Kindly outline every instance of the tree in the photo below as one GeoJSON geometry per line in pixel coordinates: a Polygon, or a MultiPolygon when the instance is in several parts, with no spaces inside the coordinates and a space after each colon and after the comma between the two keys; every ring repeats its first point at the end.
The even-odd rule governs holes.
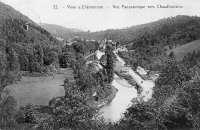
{"type": "Polygon", "coordinates": [[[66,82],[65,87],[65,93],[66,91],[65,97],[62,97],[57,100],[53,100],[56,102],[51,102],[51,104],[55,104],[53,106],[53,111],[52,115],[53,119],[50,124],[52,125],[51,128],[56,129],[64,128],[69,129],[88,129],[88,123],[89,125],[96,112],[96,110],[88,104],[88,95],[80,91],[79,90],[77,86],[70,81],[64,81],[66,82]]]}
{"type": "Polygon", "coordinates": [[[175,62],[173,63],[169,63],[161,72],[161,74],[157,82],[157,83],[159,86],[166,85],[176,85],[180,84],[184,81],[189,81],[191,78],[184,67],[175,62]]]}
{"type": "Polygon", "coordinates": [[[0,129],[3,129],[12,128],[16,127],[17,123],[15,119],[15,116],[17,112],[17,104],[15,99],[13,98],[15,97],[9,96],[7,97],[2,99],[2,101],[0,98],[0,118],[1,116],[0,121],[0,129]]]}
{"type": "MultiPolygon", "coordinates": [[[[8,62],[6,58],[6,54],[5,54],[0,51],[0,118],[0,129],[2,129],[8,127],[14,127],[16,124],[15,118],[14,117],[16,113],[16,102],[14,98],[10,96],[9,96],[2,98],[2,94],[4,90],[5,87],[10,84],[14,81],[17,75],[16,76],[16,72],[12,72],[17,70],[15,70],[15,68],[12,63],[13,60],[10,59],[11,65],[9,66],[8,66],[8,62]],[[10,66],[13,70],[14,71],[9,70],[9,69],[10,66]]],[[[12,54],[13,55],[12,53],[10,57],[12,58],[12,54]]]]}
{"type": "Polygon", "coordinates": [[[58,58],[58,54],[54,51],[52,51],[47,54],[52,60],[53,58],[53,61],[56,61],[58,58]]]}
{"type": "Polygon", "coordinates": [[[64,52],[59,58],[59,62],[61,67],[64,68],[73,67],[75,63],[76,59],[74,58],[76,58],[74,54],[75,53],[68,52],[64,52]]]}
{"type": "Polygon", "coordinates": [[[114,78],[114,56],[112,46],[108,45],[107,46],[105,54],[107,57],[107,63],[106,68],[108,79],[108,83],[112,83],[112,82],[114,78]]]}
{"type": "Polygon", "coordinates": [[[86,52],[86,50],[83,44],[78,42],[74,42],[72,45],[74,49],[76,52],[77,53],[85,54],[86,52]]]}
{"type": "Polygon", "coordinates": [[[53,63],[54,65],[58,65],[59,62],[58,55],[55,51],[52,51],[48,53],[46,54],[48,55],[44,56],[44,65],[49,65],[53,63]]]}
{"type": "Polygon", "coordinates": [[[122,118],[117,126],[119,126],[116,128],[121,129],[131,130],[134,129],[142,129],[146,130],[153,129],[166,129],[163,123],[163,119],[158,113],[160,112],[156,110],[152,104],[148,103],[141,102],[143,103],[138,103],[135,105],[133,105],[127,109],[127,110],[124,114],[124,118],[122,118]]]}
{"type": "Polygon", "coordinates": [[[44,61],[44,65],[47,66],[53,63],[53,59],[47,56],[44,56],[43,61],[44,61]]]}
{"type": "Polygon", "coordinates": [[[169,55],[170,58],[175,58],[175,53],[172,51],[169,55]]]}
{"type": "Polygon", "coordinates": [[[29,62],[27,56],[28,55],[23,55],[25,54],[19,56],[19,58],[20,70],[24,71],[28,71],[29,69],[29,62]]]}
{"type": "Polygon", "coordinates": [[[35,50],[34,55],[36,56],[37,62],[41,65],[43,65],[43,60],[44,54],[43,49],[41,45],[42,44],[36,44],[34,47],[35,50]]]}
{"type": "Polygon", "coordinates": [[[107,55],[105,54],[101,56],[100,61],[100,65],[104,67],[105,68],[107,64],[107,55]]]}
{"type": "MultiPolygon", "coordinates": [[[[8,72],[6,69],[7,60],[6,59],[5,55],[2,53],[0,53],[0,98],[1,100],[1,96],[2,92],[4,89],[9,83],[8,79],[7,81],[9,73],[8,72]]],[[[10,82],[12,82],[11,80],[10,82]]]]}
{"type": "Polygon", "coordinates": [[[14,50],[10,47],[9,46],[6,50],[7,54],[7,58],[8,64],[7,65],[7,69],[13,71],[18,71],[20,68],[20,66],[18,62],[19,62],[19,60],[14,50]]]}
{"type": "Polygon", "coordinates": [[[187,110],[185,116],[187,117],[185,117],[188,121],[188,123],[186,124],[183,122],[186,126],[187,125],[191,124],[194,129],[200,129],[200,108],[200,86],[199,88],[200,83],[198,79],[192,82],[183,84],[182,87],[183,87],[182,91],[179,91],[178,96],[178,101],[182,108],[186,110],[187,110]]]}
{"type": "Polygon", "coordinates": [[[24,107],[21,107],[18,112],[16,116],[17,118],[17,122],[20,123],[36,123],[36,119],[34,109],[35,108],[31,105],[29,104],[24,107]]]}
{"type": "Polygon", "coordinates": [[[32,74],[33,70],[33,63],[36,62],[37,62],[37,60],[34,54],[30,54],[28,57],[29,63],[29,70],[32,74]]]}
{"type": "Polygon", "coordinates": [[[41,65],[37,62],[33,62],[31,66],[31,72],[41,72],[41,65]]]}

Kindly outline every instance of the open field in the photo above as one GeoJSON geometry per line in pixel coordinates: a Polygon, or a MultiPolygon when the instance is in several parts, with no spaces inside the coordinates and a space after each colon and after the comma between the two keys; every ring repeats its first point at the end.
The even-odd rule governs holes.
{"type": "Polygon", "coordinates": [[[191,54],[195,51],[195,53],[198,53],[200,50],[200,40],[196,40],[194,41],[193,41],[189,43],[185,44],[175,48],[175,49],[172,50],[174,53],[177,60],[180,61],[184,58],[184,56],[188,54],[188,53],[192,53],[191,54]]]}
{"type": "Polygon", "coordinates": [[[72,70],[68,69],[61,69],[61,73],[55,75],[55,78],[51,77],[53,76],[45,77],[25,77],[23,76],[21,81],[6,87],[7,90],[10,90],[10,94],[14,96],[17,101],[18,106],[23,106],[29,103],[36,105],[48,105],[48,103],[52,98],[60,96],[64,96],[65,91],[63,86],[60,86],[64,84],[64,80],[68,77],[73,75],[72,72],[72,70]]]}

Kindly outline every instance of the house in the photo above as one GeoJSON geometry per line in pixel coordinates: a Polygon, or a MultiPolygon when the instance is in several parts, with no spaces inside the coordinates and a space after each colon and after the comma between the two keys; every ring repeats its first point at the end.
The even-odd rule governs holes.
{"type": "Polygon", "coordinates": [[[65,41],[64,40],[64,39],[57,37],[56,38],[57,40],[61,42],[65,41]]]}
{"type": "Polygon", "coordinates": [[[147,75],[147,71],[143,68],[139,66],[138,66],[136,70],[136,72],[137,72],[141,75],[147,75]]]}
{"type": "Polygon", "coordinates": [[[117,51],[124,51],[128,52],[128,50],[125,45],[121,46],[119,45],[117,49],[117,51]]]}

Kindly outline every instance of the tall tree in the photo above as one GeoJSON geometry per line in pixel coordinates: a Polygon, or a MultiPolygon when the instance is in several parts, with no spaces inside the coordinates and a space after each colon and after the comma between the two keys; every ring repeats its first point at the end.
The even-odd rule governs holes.
{"type": "Polygon", "coordinates": [[[111,45],[107,45],[105,54],[107,57],[107,63],[106,67],[108,79],[108,83],[112,83],[112,82],[114,78],[114,58],[113,49],[111,45]]]}
{"type": "Polygon", "coordinates": [[[7,65],[7,69],[13,71],[18,71],[20,68],[20,66],[18,62],[19,62],[19,60],[14,50],[10,47],[9,46],[6,50],[7,54],[7,58],[8,64],[7,65]]]}
{"type": "Polygon", "coordinates": [[[24,71],[28,71],[29,69],[29,62],[27,57],[28,56],[23,54],[19,56],[20,70],[24,71]]]}

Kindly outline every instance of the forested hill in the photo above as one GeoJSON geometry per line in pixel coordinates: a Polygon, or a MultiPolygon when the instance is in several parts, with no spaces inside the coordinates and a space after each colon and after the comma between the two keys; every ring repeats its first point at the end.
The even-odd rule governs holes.
{"type": "Polygon", "coordinates": [[[122,29],[109,29],[104,31],[92,32],[86,32],[79,30],[75,29],[68,29],[61,26],[55,25],[45,24],[41,25],[41,26],[57,36],[65,39],[66,40],[72,39],[77,36],[84,38],[99,40],[105,39],[109,39],[114,41],[119,42],[122,44],[128,44],[132,43],[131,45],[134,43],[133,49],[134,48],[140,44],[157,44],[167,46],[172,48],[174,46],[187,43],[196,40],[200,38],[199,34],[200,30],[200,17],[190,16],[179,15],[175,17],[166,18],[153,22],[149,23],[126,28],[122,29]]]}
{"type": "Polygon", "coordinates": [[[0,34],[1,34],[0,37],[7,42],[22,42],[31,43],[39,41],[47,40],[48,41],[55,41],[55,39],[51,36],[49,32],[39,26],[26,16],[25,16],[18,11],[17,11],[13,8],[7,5],[0,2],[0,29],[1,27],[0,34]]]}
{"type": "Polygon", "coordinates": [[[33,72],[37,71],[38,72],[44,71],[47,69],[45,66],[50,64],[57,58],[58,61],[58,56],[62,51],[61,47],[63,45],[57,40],[47,31],[35,23],[30,19],[6,4],[0,2],[0,59],[1,57],[0,64],[1,68],[0,73],[1,78],[0,81],[5,83],[3,86],[1,83],[0,87],[5,87],[8,83],[12,82],[15,78],[19,77],[18,71],[20,70],[33,72]],[[8,81],[2,81],[4,76],[8,81]],[[51,55],[51,57],[48,56],[51,55]]]}
{"type": "MultiPolygon", "coordinates": [[[[133,59],[138,59],[134,62],[146,68],[151,68],[151,66],[155,66],[151,69],[160,68],[157,66],[162,66],[167,59],[166,55],[165,55],[168,50],[172,50],[178,46],[183,45],[196,40],[200,39],[200,17],[193,16],[177,15],[179,16],[166,18],[157,21],[141,25],[126,28],[122,29],[111,29],[103,31],[95,32],[84,32],[66,31],[63,29],[61,34],[58,35],[66,40],[71,39],[77,36],[81,38],[94,39],[96,40],[109,39],[127,46],[129,50],[130,49],[135,50],[135,56],[129,56],[133,59]],[[68,34],[63,38],[62,35],[63,34],[68,34]]],[[[53,28],[58,32],[60,29],[53,28]]]]}
{"type": "Polygon", "coordinates": [[[166,18],[153,22],[149,23],[121,29],[110,29],[103,31],[93,32],[89,32],[79,31],[71,29],[67,29],[63,27],[50,25],[45,25],[41,26],[43,27],[55,35],[55,31],[58,37],[59,36],[65,39],[65,40],[72,39],[76,36],[83,38],[93,39],[97,40],[108,39],[118,42],[122,44],[128,44],[132,43],[131,45],[134,43],[133,49],[134,48],[139,44],[157,44],[172,47],[177,45],[179,44],[183,44],[196,40],[200,38],[200,18],[195,16],[193,16],[177,15],[179,16],[166,18]],[[62,36],[65,35],[64,37],[62,36]]]}
{"type": "MultiPolygon", "coordinates": [[[[186,44],[195,40],[196,40],[200,39],[200,18],[198,17],[184,16],[179,16],[162,19],[158,21],[142,25],[132,27],[124,29],[112,30],[108,30],[100,32],[91,33],[90,35],[85,35],[85,37],[89,37],[95,39],[105,39],[103,38],[114,40],[112,41],[117,41],[123,44],[127,45],[128,49],[136,50],[134,54],[130,56],[133,61],[141,66],[145,67],[146,68],[157,69],[161,67],[167,60],[166,52],[178,46],[186,44]]],[[[130,58],[128,58],[129,60],[130,62],[130,58]]]]}
{"type": "MultiPolygon", "coordinates": [[[[114,41],[117,41],[123,44],[127,44],[133,42],[135,42],[136,39],[139,40],[145,37],[153,37],[156,39],[166,39],[167,37],[168,42],[180,40],[182,39],[187,41],[186,42],[194,40],[199,38],[198,31],[199,33],[200,27],[200,18],[198,17],[193,17],[181,15],[178,16],[174,17],[166,18],[153,22],[141,25],[126,28],[122,29],[111,29],[104,31],[97,32],[91,33],[82,33],[78,34],[81,36],[88,37],[95,39],[110,39],[114,41]]],[[[181,41],[181,44],[183,44],[183,41],[181,41]]],[[[174,43],[172,44],[176,44],[178,43],[174,43]]]]}
{"type": "Polygon", "coordinates": [[[24,21],[33,23],[32,19],[31,21],[27,16],[25,16],[18,11],[13,8],[12,7],[1,2],[0,3],[0,21],[4,20],[5,19],[20,19],[24,21]]]}

